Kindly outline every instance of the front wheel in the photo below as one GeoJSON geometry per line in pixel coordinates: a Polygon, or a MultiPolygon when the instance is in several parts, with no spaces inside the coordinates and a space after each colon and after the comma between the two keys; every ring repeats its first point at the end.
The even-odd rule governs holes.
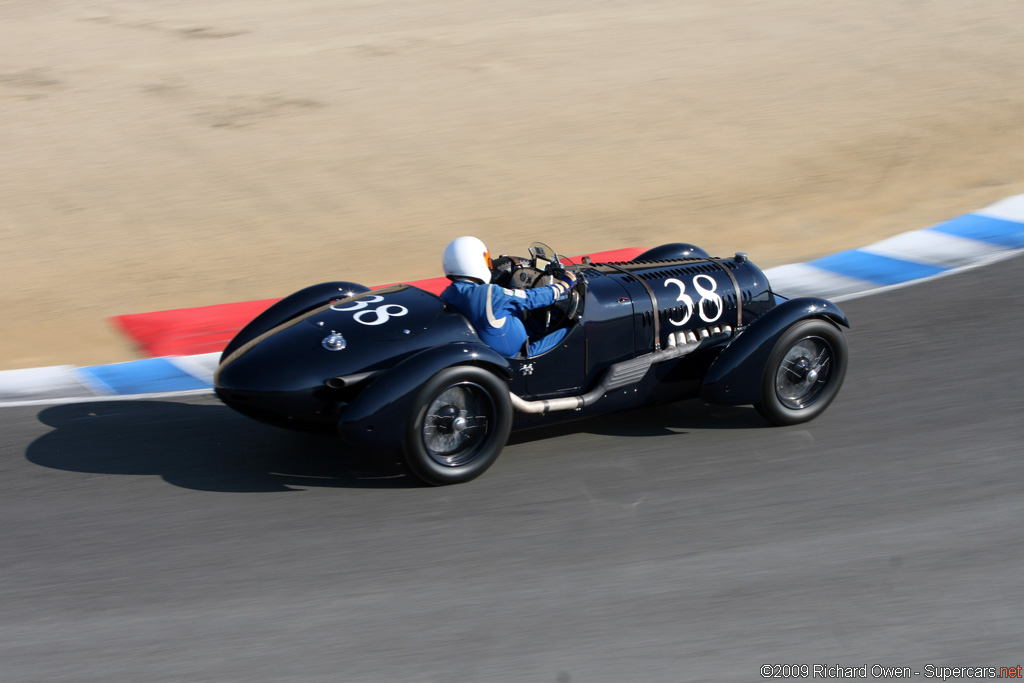
{"type": "Polygon", "coordinates": [[[506,443],[512,425],[512,410],[507,386],[491,372],[475,366],[455,366],[441,371],[428,380],[419,393],[408,421],[403,442],[403,456],[410,470],[421,480],[431,485],[446,485],[469,481],[480,475],[494,463],[506,443]]]}
{"type": "Polygon", "coordinates": [[[845,377],[848,361],[847,345],[842,332],[832,323],[818,319],[799,321],[788,329],[775,344],[765,368],[762,382],[761,401],[754,406],[763,417],[778,425],[791,425],[809,421],[824,411],[836,396],[845,377]]]}

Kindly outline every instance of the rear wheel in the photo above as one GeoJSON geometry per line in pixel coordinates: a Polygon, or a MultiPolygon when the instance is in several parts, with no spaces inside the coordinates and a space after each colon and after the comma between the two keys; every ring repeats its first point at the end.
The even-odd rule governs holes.
{"type": "Polygon", "coordinates": [[[424,482],[434,485],[443,485],[466,482],[477,477],[492,465],[504,447],[511,429],[512,411],[507,386],[491,372],[475,366],[456,366],[437,373],[423,386],[414,403],[416,407],[407,424],[403,444],[403,455],[410,470],[424,482]]]}
{"type": "Polygon", "coordinates": [[[832,323],[818,319],[799,321],[788,329],[775,344],[764,371],[762,383],[761,400],[755,407],[762,416],[778,425],[790,425],[806,422],[816,417],[827,408],[837,394],[845,376],[848,360],[846,340],[840,330],[832,323]]]}

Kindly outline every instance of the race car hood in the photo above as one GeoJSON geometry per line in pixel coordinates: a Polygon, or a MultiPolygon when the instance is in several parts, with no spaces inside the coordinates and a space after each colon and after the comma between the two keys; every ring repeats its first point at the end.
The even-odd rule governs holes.
{"type": "Polygon", "coordinates": [[[215,376],[216,387],[236,390],[268,392],[297,391],[321,386],[327,379],[389,368],[403,358],[424,348],[457,341],[479,340],[466,319],[449,307],[437,296],[408,285],[395,286],[368,292],[327,304],[283,323],[243,345],[223,360],[215,376]]]}

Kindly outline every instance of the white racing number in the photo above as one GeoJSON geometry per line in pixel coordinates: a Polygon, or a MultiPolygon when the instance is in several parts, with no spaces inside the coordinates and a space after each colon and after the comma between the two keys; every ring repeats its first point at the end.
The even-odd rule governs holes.
{"type": "Polygon", "coordinates": [[[716,293],[717,281],[709,275],[702,274],[694,277],[693,282],[695,288],[701,296],[699,307],[699,314],[702,320],[709,323],[713,322],[720,318],[723,312],[723,299],[716,293]],[[702,278],[711,284],[709,288],[702,287],[701,282],[702,278]],[[706,311],[708,305],[714,313],[712,317],[706,311]]]}
{"type": "Polygon", "coordinates": [[[374,308],[369,308],[371,304],[381,303],[385,298],[376,294],[350,302],[348,305],[343,306],[331,305],[331,310],[342,312],[354,312],[353,319],[361,324],[372,326],[384,324],[392,317],[400,317],[408,314],[408,309],[403,306],[395,304],[387,304],[374,308]],[[367,319],[372,315],[372,319],[367,319]]]}
{"type": "MultiPolygon", "coordinates": [[[[719,319],[723,312],[723,299],[716,293],[717,284],[716,280],[707,274],[700,274],[693,277],[693,286],[701,296],[697,308],[700,318],[706,322],[710,323],[719,319]]],[[[668,319],[671,324],[678,326],[686,324],[693,314],[695,305],[693,300],[686,292],[686,284],[676,278],[671,278],[664,281],[664,286],[674,285],[679,288],[679,294],[675,300],[683,303],[686,309],[681,320],[675,320],[670,317],[668,319]]]]}
{"type": "Polygon", "coordinates": [[[664,282],[665,286],[676,285],[679,289],[679,294],[676,300],[684,303],[686,309],[685,314],[681,320],[673,320],[670,315],[668,319],[671,324],[678,326],[682,326],[689,320],[693,312],[694,303],[691,297],[685,293],[686,285],[681,281],[671,277],[664,282]]]}

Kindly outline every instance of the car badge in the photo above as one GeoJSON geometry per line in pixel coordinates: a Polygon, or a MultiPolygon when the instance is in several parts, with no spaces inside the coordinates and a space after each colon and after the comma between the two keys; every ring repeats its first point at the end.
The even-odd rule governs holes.
{"type": "Polygon", "coordinates": [[[345,349],[347,345],[345,338],[339,333],[332,330],[332,334],[322,340],[322,344],[325,349],[332,351],[339,351],[345,349]]]}
{"type": "Polygon", "coordinates": [[[534,364],[533,363],[527,364],[522,365],[520,369],[523,375],[532,375],[534,371],[534,364]]]}

